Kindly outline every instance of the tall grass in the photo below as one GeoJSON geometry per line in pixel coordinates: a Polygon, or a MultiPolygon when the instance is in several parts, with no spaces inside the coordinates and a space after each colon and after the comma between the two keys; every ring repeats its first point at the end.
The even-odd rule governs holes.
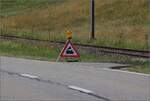
{"type": "MultiPolygon", "coordinates": [[[[33,10],[31,9],[36,9],[45,7],[46,5],[50,5],[57,2],[55,1],[57,0],[0,0],[0,5],[1,9],[0,12],[0,16],[3,17],[10,16],[22,13],[25,11],[27,12],[33,10]]],[[[62,2],[61,0],[60,2],[62,2]]]]}
{"type": "MultiPolygon", "coordinates": [[[[47,3],[43,3],[42,7],[38,8],[34,8],[30,11],[24,11],[23,13],[12,16],[5,17],[0,19],[0,28],[9,32],[13,31],[21,34],[25,32],[28,36],[33,36],[33,35],[43,39],[47,39],[49,37],[50,40],[65,40],[65,31],[70,29],[73,33],[74,40],[82,43],[83,42],[91,44],[103,45],[115,47],[129,48],[134,49],[145,50],[149,50],[150,45],[148,43],[149,35],[149,8],[150,0],[96,0],[96,39],[98,40],[92,42],[88,41],[90,33],[90,19],[89,21],[90,15],[90,4],[89,0],[55,0],[55,2],[47,3]],[[37,34],[40,33],[41,35],[37,34]]],[[[33,5],[33,2],[28,4],[29,5],[33,5]]],[[[28,6],[23,5],[27,8],[28,6]]],[[[52,0],[48,0],[46,2],[50,1],[52,0]]],[[[15,9],[12,10],[15,11],[15,9]]]]}

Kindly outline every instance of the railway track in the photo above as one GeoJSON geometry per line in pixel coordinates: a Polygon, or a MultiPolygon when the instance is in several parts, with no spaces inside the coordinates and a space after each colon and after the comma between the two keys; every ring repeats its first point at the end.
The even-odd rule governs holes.
{"type": "MultiPolygon", "coordinates": [[[[102,52],[108,54],[106,53],[112,54],[116,54],[125,55],[137,57],[150,58],[150,51],[142,51],[129,49],[117,48],[110,47],[100,46],[92,45],[82,44],[74,43],[77,47],[82,48],[84,48],[88,50],[92,50],[93,52],[95,51],[102,52]]],[[[7,40],[19,40],[30,41],[38,44],[40,42],[49,43],[63,45],[65,44],[65,42],[59,41],[55,41],[41,40],[37,39],[25,38],[13,36],[0,35],[0,39],[7,40]]]]}

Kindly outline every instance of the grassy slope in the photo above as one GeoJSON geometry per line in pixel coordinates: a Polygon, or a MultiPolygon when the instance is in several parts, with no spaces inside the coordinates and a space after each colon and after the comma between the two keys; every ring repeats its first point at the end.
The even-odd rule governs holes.
{"type": "MultiPolygon", "coordinates": [[[[74,41],[78,42],[82,42],[92,44],[104,45],[109,46],[127,48],[143,50],[149,50],[150,44],[148,48],[146,45],[149,40],[149,6],[150,0],[96,0],[96,32],[97,40],[91,42],[87,41],[90,33],[89,18],[89,10],[90,4],[88,0],[53,0],[56,2],[51,2],[51,0],[47,3],[39,3],[43,0],[24,0],[27,1],[31,1],[22,6],[22,13],[19,12],[12,16],[11,15],[12,12],[7,10],[4,4],[4,12],[11,16],[1,18],[1,22],[0,26],[3,30],[3,34],[5,34],[6,30],[18,32],[21,34],[26,31],[26,35],[23,33],[23,36],[30,36],[39,37],[44,39],[48,39],[55,40],[55,39],[64,40],[65,38],[65,31],[69,29],[69,30],[73,31],[75,37],[74,41]],[[33,1],[37,1],[37,6],[38,4],[43,4],[43,6],[34,7],[36,3],[33,3],[33,1]],[[33,5],[33,7],[26,11],[23,10],[29,6],[33,5]],[[40,33],[40,35],[35,33],[40,33]]],[[[7,9],[12,9],[13,12],[18,10],[15,6],[11,6],[7,9]]],[[[20,2],[16,4],[22,5],[20,2]]],[[[13,0],[16,1],[22,1],[20,0],[13,0]]]]}
{"type": "Polygon", "coordinates": [[[15,15],[22,12],[27,11],[31,9],[35,9],[43,7],[43,6],[51,4],[56,2],[56,0],[0,0],[0,7],[1,5],[0,16],[3,17],[9,16],[11,15],[15,15]]]}

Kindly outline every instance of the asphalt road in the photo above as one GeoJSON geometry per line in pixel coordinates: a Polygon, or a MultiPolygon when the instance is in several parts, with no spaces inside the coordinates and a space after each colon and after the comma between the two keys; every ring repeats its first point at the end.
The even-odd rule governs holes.
{"type": "Polygon", "coordinates": [[[31,60],[15,58],[7,57],[2,57],[1,55],[0,60],[0,101],[150,101],[150,75],[146,75],[133,73],[124,72],[108,69],[110,67],[122,66],[121,64],[109,63],[59,63],[44,61],[31,60]]]}

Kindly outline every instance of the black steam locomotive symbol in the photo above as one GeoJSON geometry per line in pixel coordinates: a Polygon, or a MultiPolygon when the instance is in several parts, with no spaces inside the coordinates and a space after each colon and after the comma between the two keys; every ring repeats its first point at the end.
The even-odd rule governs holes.
{"type": "Polygon", "coordinates": [[[66,54],[73,54],[74,53],[72,49],[70,48],[72,47],[69,47],[66,52],[66,54]]]}

